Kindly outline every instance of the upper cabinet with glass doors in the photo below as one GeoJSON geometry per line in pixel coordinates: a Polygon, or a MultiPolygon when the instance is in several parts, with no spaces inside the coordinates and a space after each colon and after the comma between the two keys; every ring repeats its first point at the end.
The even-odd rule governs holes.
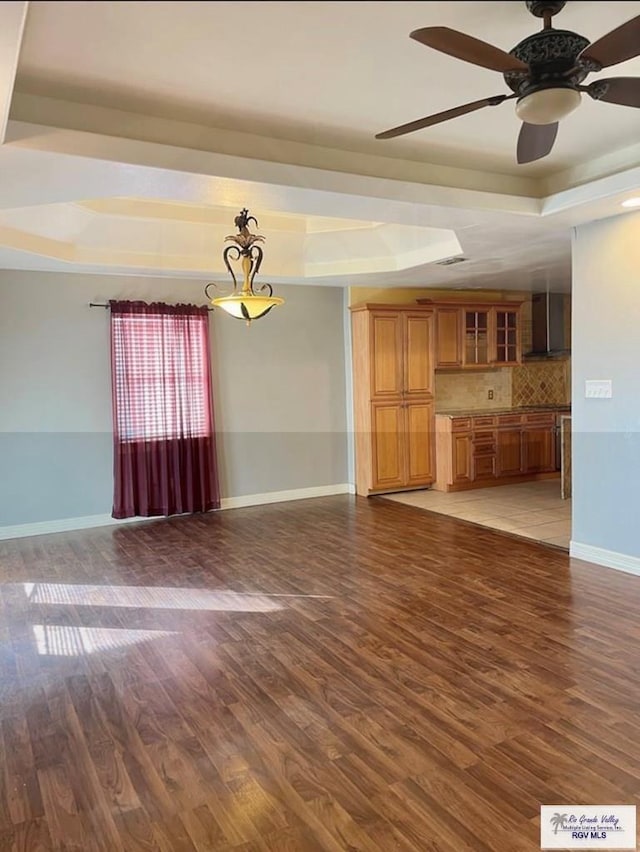
{"type": "Polygon", "coordinates": [[[420,299],[419,304],[431,304],[436,312],[435,369],[455,368],[472,369],[519,365],[522,357],[520,302],[498,303],[471,303],[451,300],[447,301],[420,299]]]}
{"type": "Polygon", "coordinates": [[[495,362],[500,365],[515,365],[520,363],[521,359],[520,328],[520,309],[493,308],[495,320],[495,362]]]}

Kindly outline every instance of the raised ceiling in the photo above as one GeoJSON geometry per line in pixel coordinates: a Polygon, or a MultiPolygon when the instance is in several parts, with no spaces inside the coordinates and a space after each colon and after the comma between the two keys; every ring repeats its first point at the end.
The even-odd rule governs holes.
{"type": "MultiPolygon", "coordinates": [[[[208,205],[181,204],[128,198],[107,198],[74,203],[56,203],[0,211],[0,236],[5,246],[58,262],[109,271],[150,274],[157,272],[185,277],[223,277],[227,275],[222,255],[228,235],[236,233],[230,208],[208,205]]],[[[260,214],[261,225],[250,224],[255,233],[265,235],[265,269],[273,282],[297,281],[316,277],[334,283],[344,277],[375,273],[388,274],[460,255],[461,248],[454,230],[311,216],[260,214]]]]}
{"type": "MultiPolygon", "coordinates": [[[[429,50],[408,38],[410,30],[431,24],[455,27],[508,49],[541,26],[521,2],[106,2],[0,3],[0,103],[12,104],[0,157],[0,267],[202,277],[217,275],[224,227],[243,205],[256,214],[272,248],[273,268],[262,266],[269,280],[330,284],[528,289],[569,287],[571,226],[621,212],[620,200],[640,192],[640,111],[587,100],[563,124],[552,156],[526,167],[516,166],[514,152],[519,125],[510,102],[401,139],[378,142],[372,136],[384,128],[506,89],[501,76],[429,50]],[[467,261],[451,267],[438,267],[437,259],[462,252],[467,261]],[[288,255],[300,263],[287,265],[282,233],[294,234],[288,255]]],[[[640,12],[640,2],[569,2],[554,23],[594,39],[640,12]]],[[[640,75],[638,58],[606,71],[609,76],[640,75]]]]}
{"type": "MultiPolygon", "coordinates": [[[[584,98],[579,110],[563,122],[553,155],[529,166],[516,166],[515,147],[519,126],[512,101],[400,139],[375,142],[375,132],[466,102],[508,91],[500,74],[459,61],[409,40],[409,32],[419,27],[441,25],[459,29],[508,50],[541,27],[541,21],[528,13],[524,2],[472,2],[31,2],[17,76],[17,90],[171,118],[192,119],[207,125],[329,147],[513,174],[546,175],[638,143],[640,131],[639,111],[584,98]]],[[[639,2],[583,2],[572,0],[554,20],[556,27],[578,31],[592,41],[640,12],[639,2]]],[[[614,76],[640,75],[640,57],[615,67],[614,76]]],[[[589,78],[612,75],[611,68],[589,78]]]]}

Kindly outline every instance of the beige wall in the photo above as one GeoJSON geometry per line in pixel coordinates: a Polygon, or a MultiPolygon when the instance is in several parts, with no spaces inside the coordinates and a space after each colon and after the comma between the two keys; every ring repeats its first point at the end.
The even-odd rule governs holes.
{"type": "Polygon", "coordinates": [[[520,291],[464,289],[457,290],[428,288],[414,288],[350,287],[349,292],[349,305],[353,306],[365,303],[404,304],[410,303],[422,298],[428,299],[449,298],[478,301],[498,301],[502,300],[511,301],[521,301],[528,296],[520,291]]]}
{"type": "MultiPolygon", "coordinates": [[[[28,272],[0,271],[0,526],[110,513],[112,496],[111,420],[108,310],[88,308],[88,301],[118,298],[205,303],[202,281],[28,272]]],[[[211,318],[213,377],[222,495],[228,497],[346,483],[347,469],[343,290],[335,288],[301,286],[276,288],[287,302],[250,328],[218,311],[211,318]]]]}

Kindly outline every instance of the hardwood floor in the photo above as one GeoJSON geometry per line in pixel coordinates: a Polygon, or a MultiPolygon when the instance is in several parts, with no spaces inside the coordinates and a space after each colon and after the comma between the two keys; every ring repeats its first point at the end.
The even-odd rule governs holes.
{"type": "Polygon", "coordinates": [[[539,849],[540,803],[638,803],[640,787],[640,669],[637,658],[640,617],[640,578],[573,561],[559,551],[386,500],[337,497],[0,543],[1,656],[0,661],[0,850],[7,851],[123,852],[305,852],[351,850],[415,852],[526,852],[539,849]]]}

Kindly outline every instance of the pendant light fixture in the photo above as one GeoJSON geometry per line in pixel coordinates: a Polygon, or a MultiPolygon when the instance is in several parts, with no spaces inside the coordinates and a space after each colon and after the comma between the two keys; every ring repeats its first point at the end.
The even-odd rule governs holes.
{"type": "Polygon", "coordinates": [[[249,215],[248,209],[243,208],[233,221],[238,229],[238,234],[225,237],[225,242],[230,241],[236,244],[226,247],[223,252],[223,261],[233,280],[233,290],[231,294],[212,298],[209,292],[209,288],[218,286],[212,282],[206,285],[205,293],[215,307],[219,307],[235,318],[245,320],[248,326],[254,320],[265,316],[271,309],[284,303],[284,298],[274,297],[271,285],[263,284],[255,290],[254,279],[259,270],[263,256],[262,248],[257,243],[265,241],[264,237],[250,232],[248,226],[252,220],[258,228],[258,223],[255,217],[249,215]],[[235,262],[240,261],[243,277],[242,285],[239,289],[237,279],[230,262],[231,260],[235,262]]]}

